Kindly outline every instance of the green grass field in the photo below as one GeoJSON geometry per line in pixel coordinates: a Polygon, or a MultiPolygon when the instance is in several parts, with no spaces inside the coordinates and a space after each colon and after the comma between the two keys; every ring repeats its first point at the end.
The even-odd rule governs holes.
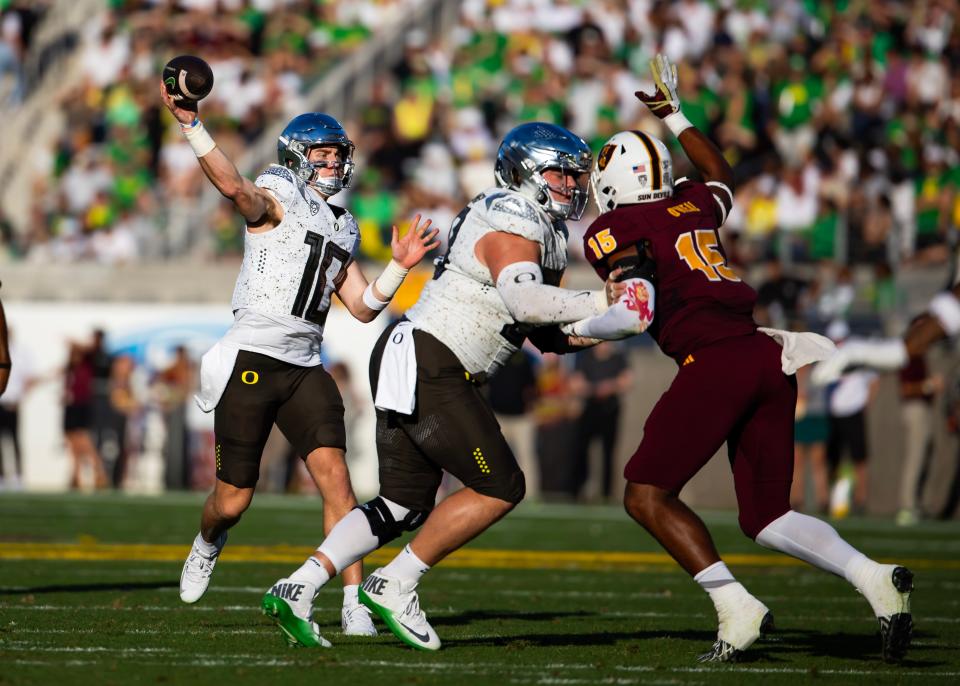
{"type": "MultiPolygon", "coordinates": [[[[288,649],[274,626],[259,613],[259,598],[267,586],[296,567],[320,540],[320,507],[317,499],[261,496],[232,533],[207,595],[195,607],[181,604],[177,591],[181,563],[197,527],[201,497],[48,496],[0,495],[0,684],[130,684],[134,683],[291,684],[705,684],[825,682],[950,683],[960,679],[960,526],[935,522],[904,530],[882,520],[846,520],[837,526],[852,543],[873,557],[907,562],[916,573],[914,646],[903,666],[881,663],[877,627],[866,602],[843,581],[759,548],[740,534],[733,513],[712,513],[706,518],[734,573],[775,612],[777,632],[749,651],[750,660],[737,665],[701,666],[694,657],[709,647],[716,633],[714,609],[708,599],[619,508],[526,505],[425,577],[420,601],[445,644],[441,651],[429,654],[409,650],[388,632],[375,639],[343,638],[339,632],[340,585],[332,582],[319,595],[315,618],[335,647],[331,650],[288,649]]],[[[370,569],[393,556],[380,551],[370,569]]]]}

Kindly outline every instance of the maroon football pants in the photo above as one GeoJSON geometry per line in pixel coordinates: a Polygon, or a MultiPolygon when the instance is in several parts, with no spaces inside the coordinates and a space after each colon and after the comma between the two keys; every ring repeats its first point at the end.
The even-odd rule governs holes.
{"type": "Polygon", "coordinates": [[[793,470],[793,439],[795,406],[797,394],[795,377],[784,375],[781,369],[781,345],[765,334],[755,333],[750,335],[724,339],[692,353],[686,358],[670,387],[657,403],[646,422],[642,442],[626,466],[624,474],[629,482],[652,485],[676,494],[711,458],[723,443],[727,442],[739,508],[739,524],[747,536],[754,539],[764,527],[790,509],[789,496],[793,470]]]}

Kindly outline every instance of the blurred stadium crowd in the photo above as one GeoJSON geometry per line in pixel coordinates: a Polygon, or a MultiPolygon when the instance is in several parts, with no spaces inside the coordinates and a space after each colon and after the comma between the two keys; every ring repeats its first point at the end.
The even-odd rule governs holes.
{"type": "MultiPolygon", "coordinates": [[[[734,260],[746,266],[776,255],[789,264],[831,259],[853,265],[946,259],[946,245],[960,217],[958,154],[960,147],[960,75],[950,68],[960,60],[957,0],[810,2],[600,0],[465,0],[457,28],[433,40],[421,31],[407,32],[404,58],[389,77],[377,80],[368,103],[347,126],[358,145],[359,175],[350,196],[336,199],[351,208],[364,230],[363,255],[381,261],[390,224],[423,208],[442,226],[468,198],[492,182],[492,163],[500,135],[518,121],[538,119],[565,124],[596,147],[615,130],[637,126],[665,134],[632,96],[645,83],[646,61],[659,50],[679,64],[684,112],[722,146],[738,176],[737,206],[726,226],[734,260]]],[[[175,52],[197,52],[213,64],[218,84],[201,111],[219,144],[236,155],[263,135],[272,137],[290,115],[305,109],[303,93],[334,64],[401,16],[416,0],[321,1],[317,0],[111,0],[112,11],[88,27],[80,53],[84,77],[79,86],[61,94],[66,126],[36,177],[32,219],[26,232],[5,228],[2,247],[9,259],[124,262],[170,256],[188,248],[166,242],[163,207],[194,201],[204,186],[192,154],[160,111],[155,89],[161,65],[175,52]]],[[[7,72],[29,47],[30,29],[47,3],[5,0],[0,63],[7,72]]],[[[233,256],[242,249],[242,229],[224,209],[205,219],[214,236],[214,256],[233,256]]],[[[685,172],[685,158],[676,156],[678,174],[685,172]]]]}
{"type": "MultiPolygon", "coordinates": [[[[898,276],[905,265],[943,265],[949,260],[960,220],[960,34],[960,1],[815,0],[463,0],[456,27],[436,37],[418,30],[403,34],[403,57],[390,73],[376,80],[364,105],[344,123],[357,146],[355,187],[333,199],[351,210],[362,227],[362,259],[388,260],[390,226],[420,211],[445,228],[468,198],[493,183],[493,160],[501,135],[518,122],[536,119],[567,125],[596,149],[616,130],[642,127],[674,146],[673,137],[634,99],[634,90],[651,90],[646,62],[659,51],[680,65],[681,98],[686,116],[720,145],[738,176],[735,208],[723,229],[728,255],[759,290],[758,322],[824,331],[830,321],[847,318],[860,330],[899,332],[906,322],[905,294],[898,276]]],[[[0,211],[0,261],[125,263],[177,258],[238,259],[244,231],[228,204],[221,203],[189,232],[201,240],[177,241],[167,208],[197,206],[207,185],[191,151],[156,98],[161,67],[173,54],[196,53],[211,62],[218,81],[200,111],[213,136],[234,160],[307,107],[306,92],[337,64],[391,27],[422,0],[109,0],[110,11],[87,26],[79,53],[83,80],[58,95],[65,123],[54,148],[35,152],[24,172],[34,174],[31,220],[17,227],[0,211]]],[[[630,381],[619,362],[576,362],[576,369],[547,356],[535,371],[505,371],[499,411],[505,426],[514,417],[527,442],[535,425],[543,429],[542,455],[557,455],[565,447],[575,452],[558,482],[544,484],[543,490],[582,498],[584,483],[582,417],[606,427],[630,381]]],[[[21,72],[34,29],[54,0],[0,0],[0,100],[30,98],[30,85],[21,72]]],[[[591,210],[570,229],[573,264],[581,257],[578,236],[595,216],[591,210]]],[[[185,402],[186,367],[171,376],[171,393],[185,402]]],[[[690,169],[681,151],[673,147],[678,178],[690,169]]],[[[930,386],[958,386],[914,370],[930,386]]],[[[608,472],[591,495],[609,495],[608,472]]]]}

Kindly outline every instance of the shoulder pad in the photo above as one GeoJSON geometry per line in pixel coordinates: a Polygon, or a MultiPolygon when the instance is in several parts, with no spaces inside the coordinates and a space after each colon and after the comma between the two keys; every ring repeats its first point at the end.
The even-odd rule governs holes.
{"type": "Polygon", "coordinates": [[[342,209],[342,213],[338,214],[335,213],[335,228],[339,231],[344,231],[355,238],[354,247],[350,252],[355,253],[360,241],[360,231],[358,223],[352,214],[348,211],[342,209]]]}
{"type": "Polygon", "coordinates": [[[488,219],[492,227],[496,230],[514,234],[535,242],[543,243],[545,227],[544,214],[531,200],[515,192],[504,190],[484,197],[484,201],[488,214],[488,219]]]}
{"type": "Polygon", "coordinates": [[[303,181],[288,169],[279,165],[271,164],[256,178],[255,185],[272,191],[282,204],[287,204],[298,194],[305,196],[305,188],[301,189],[303,181]]]}

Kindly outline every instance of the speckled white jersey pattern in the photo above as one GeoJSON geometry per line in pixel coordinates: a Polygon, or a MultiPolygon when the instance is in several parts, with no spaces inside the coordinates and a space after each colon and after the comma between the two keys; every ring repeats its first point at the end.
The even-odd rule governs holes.
{"type": "Polygon", "coordinates": [[[522,344],[523,336],[516,333],[517,324],[507,308],[490,275],[488,268],[477,259],[475,249],[477,242],[490,232],[498,231],[518,235],[541,246],[541,264],[545,282],[556,281],[567,265],[567,231],[564,222],[554,221],[528,198],[510,189],[492,188],[475,197],[455,219],[450,229],[447,254],[439,263],[433,280],[427,283],[418,301],[405,315],[419,329],[428,332],[447,346],[470,373],[493,373],[522,344]]]}

